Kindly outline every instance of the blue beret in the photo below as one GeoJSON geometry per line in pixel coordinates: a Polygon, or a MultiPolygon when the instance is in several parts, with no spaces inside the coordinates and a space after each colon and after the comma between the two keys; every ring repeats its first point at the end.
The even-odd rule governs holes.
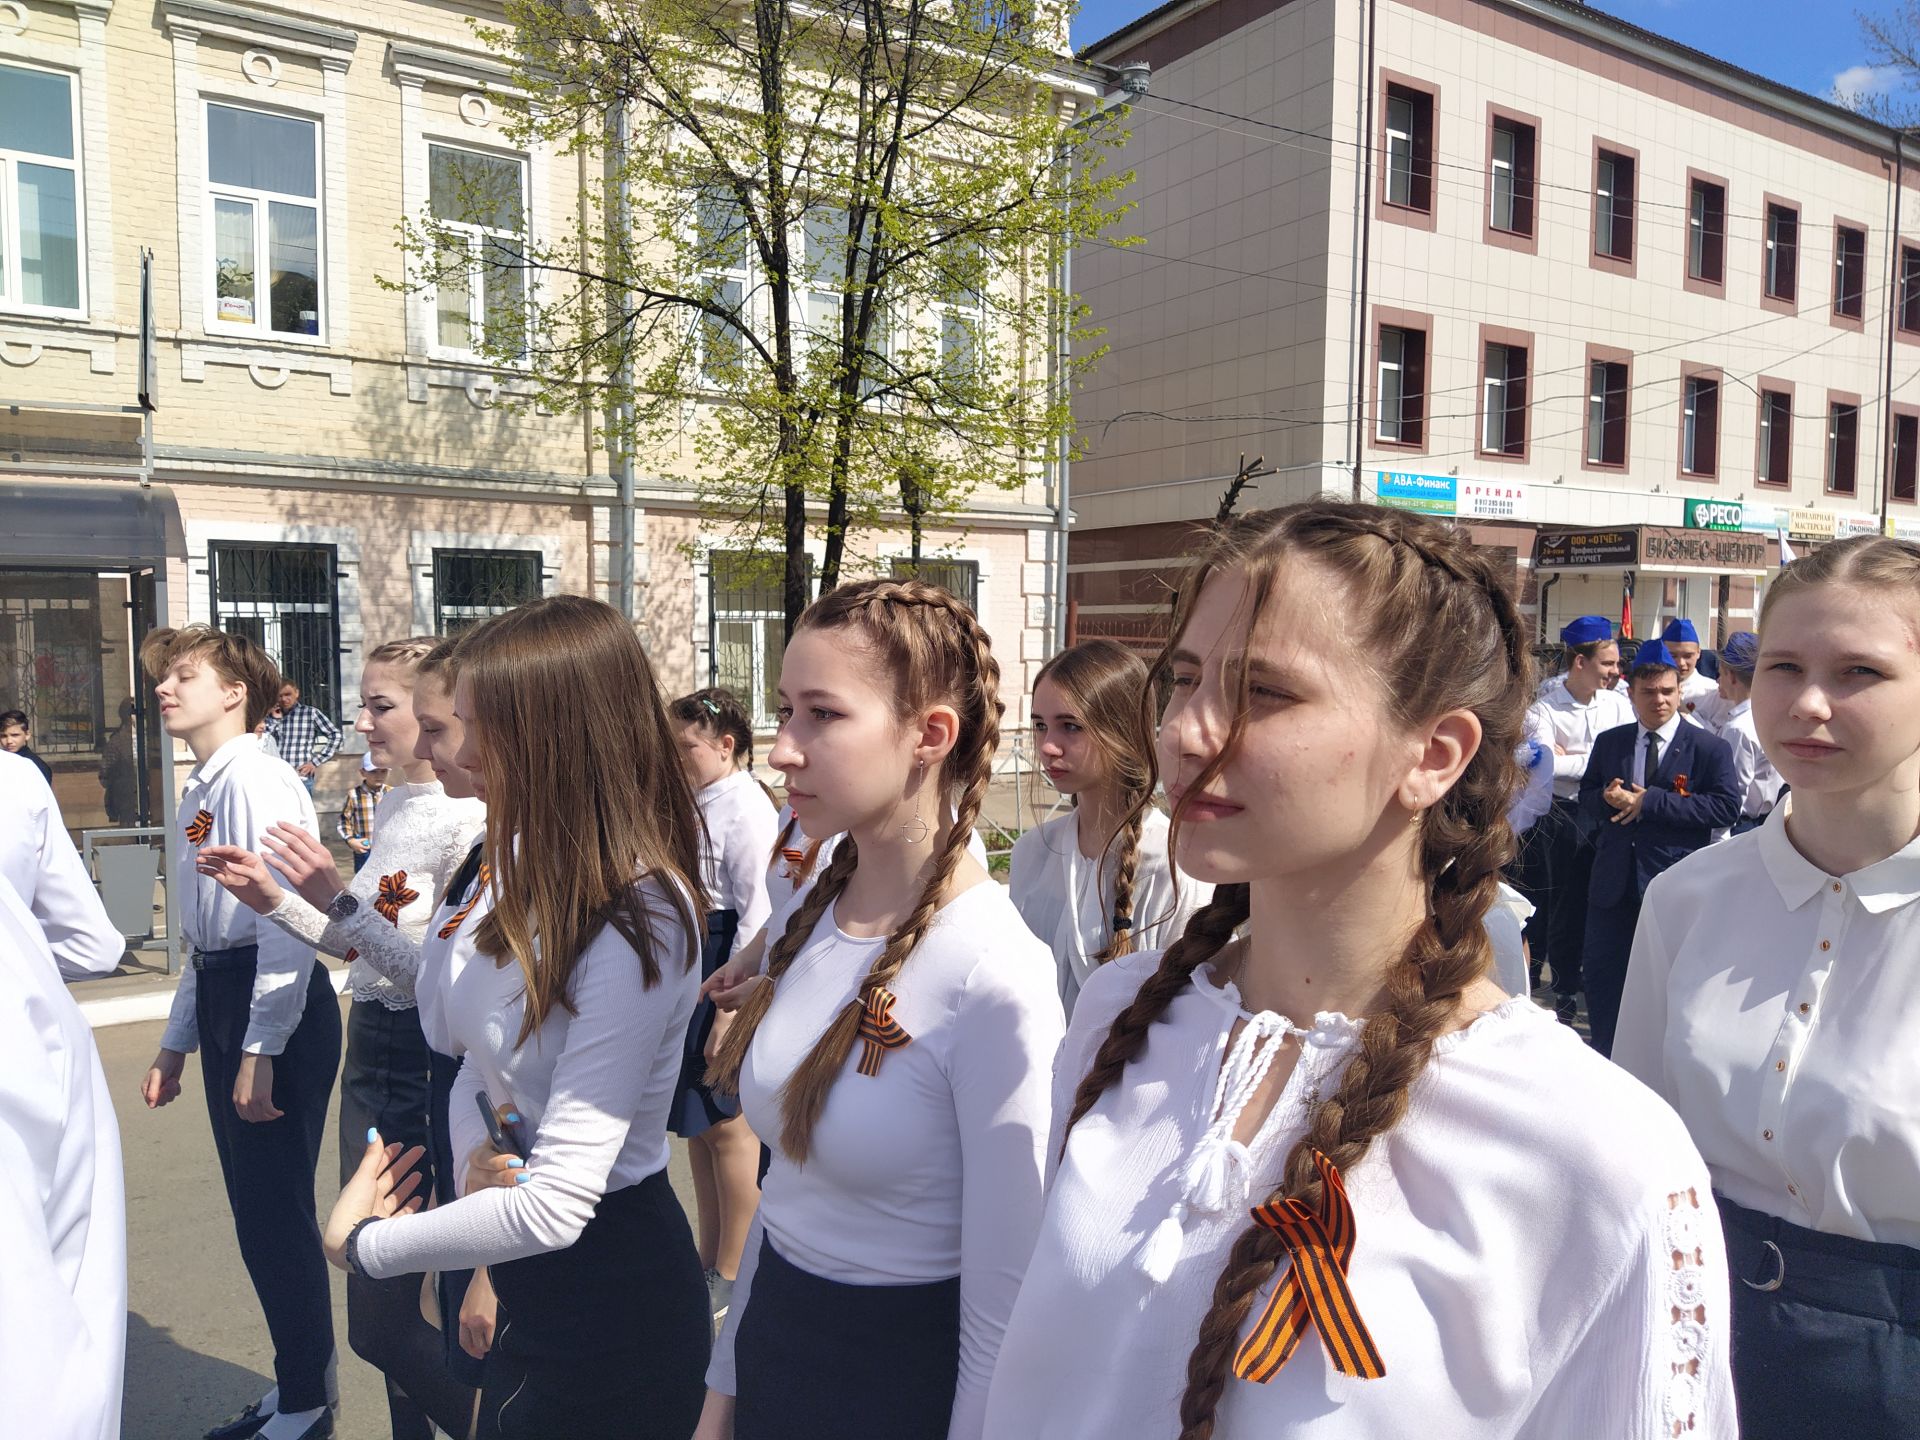
{"type": "Polygon", "coordinates": [[[1663,666],[1670,669],[1678,669],[1677,663],[1663,640],[1653,640],[1641,644],[1632,661],[1632,670],[1637,671],[1644,666],[1663,666]]]}
{"type": "Polygon", "coordinates": [[[1699,636],[1693,622],[1684,618],[1670,620],[1661,633],[1660,640],[1667,643],[1700,643],[1699,636]]]}
{"type": "Polygon", "coordinates": [[[1588,615],[1576,618],[1563,627],[1560,633],[1560,641],[1566,646],[1577,646],[1614,638],[1612,622],[1605,616],[1588,615]]]}
{"type": "Polygon", "coordinates": [[[1729,667],[1750,676],[1757,667],[1758,637],[1754,632],[1740,631],[1729,635],[1720,652],[1721,660],[1729,667]]]}

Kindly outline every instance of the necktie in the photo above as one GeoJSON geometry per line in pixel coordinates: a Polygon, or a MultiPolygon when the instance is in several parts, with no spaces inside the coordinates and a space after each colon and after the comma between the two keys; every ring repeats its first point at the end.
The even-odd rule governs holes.
{"type": "Polygon", "coordinates": [[[1659,734],[1649,731],[1646,736],[1645,755],[1645,764],[1643,785],[1651,787],[1658,765],[1659,734]]]}

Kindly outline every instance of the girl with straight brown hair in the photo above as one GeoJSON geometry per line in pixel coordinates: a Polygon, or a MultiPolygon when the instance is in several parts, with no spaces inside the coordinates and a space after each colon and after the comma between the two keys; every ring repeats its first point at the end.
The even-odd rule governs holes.
{"type": "Polygon", "coordinates": [[[780,734],[769,756],[807,833],[842,837],[769,946],[764,975],[737,986],[727,970],[710,981],[723,1008],[740,1006],[709,1076],[720,1090],[738,1090],[747,1121],[776,1147],[728,1315],[710,1369],[698,1440],[979,1439],[987,1382],[1040,1210],[1048,1071],[1063,1027],[1050,959],[967,847],[987,792],[1002,719],[998,666],[973,612],[944,590],[916,581],[877,580],[839,586],[806,610],[782,658],[780,734]]]}
{"type": "Polygon", "coordinates": [[[1152,681],[1141,657],[1113,640],[1094,639],[1069,647],[1047,662],[1035,680],[1032,704],[1033,737],[1043,770],[1057,791],[1072,798],[1073,810],[1028,830],[1013,847],[1008,880],[1010,896],[1030,929],[1054,951],[1062,1000],[1069,1018],[1083,981],[1101,964],[1134,950],[1164,948],[1184,930],[1187,919],[1210,899],[1211,887],[1177,875],[1167,856],[1168,819],[1152,802],[1156,783],[1152,681]]]}
{"type": "Polygon", "coordinates": [[[1045,1218],[999,1357],[986,1432],[1025,1440],[1280,1440],[1422,1435],[1498,1440],[1732,1436],[1723,1251],[1701,1161],[1670,1109],[1533,1004],[1493,985],[1484,920],[1513,841],[1505,820],[1531,681],[1527,637],[1504,575],[1459,531],[1378,507],[1319,501],[1243,517],[1208,542],[1184,577],[1164,662],[1172,689],[1159,734],[1180,866],[1217,889],[1170,949],[1116,958],[1088,979],[1056,1068],[1054,1166],[1045,1218]]]}
{"type": "Polygon", "coordinates": [[[377,1277],[488,1266],[500,1310],[481,1399],[480,1436],[684,1440],[697,1417],[710,1324],[693,1236],[668,1181],[666,1123],[696,989],[701,913],[697,814],[652,669],[629,625],[606,604],[559,595],[529,603],[479,624],[458,643],[454,709],[466,728],[460,763],[489,807],[484,857],[471,886],[456,885],[431,920],[418,983],[431,1039],[444,1037],[461,1062],[450,1103],[451,1141],[463,1196],[426,1213],[409,1213],[418,1155],[371,1135],[361,1168],[343,1192],[326,1229],[328,1256],[351,1272],[377,1277]],[[506,1111],[506,1155],[490,1146],[483,1110],[506,1111]]]}

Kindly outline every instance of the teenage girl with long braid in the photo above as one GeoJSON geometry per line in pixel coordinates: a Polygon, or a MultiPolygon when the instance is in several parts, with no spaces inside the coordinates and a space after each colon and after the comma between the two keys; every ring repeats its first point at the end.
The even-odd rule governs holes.
{"type": "Polygon", "coordinates": [[[1508,998],[1491,982],[1483,921],[1513,842],[1505,821],[1531,679],[1526,634],[1504,578],[1463,533],[1377,507],[1318,501],[1245,517],[1212,539],[1183,580],[1166,661],[1173,688],[1159,737],[1180,865],[1217,889],[1171,949],[1117,958],[1088,979],[1057,1067],[1049,1205],[993,1378],[986,1433],[1029,1440],[1280,1440],[1422,1435],[1490,1440],[1732,1436],[1725,1257],[1704,1165],[1671,1109],[1524,998],[1508,998]]]}
{"type": "Polygon", "coordinates": [[[844,836],[769,948],[765,974],[738,986],[726,970],[713,977],[718,1002],[740,1010],[716,1055],[713,1083],[739,1092],[746,1118],[776,1149],[714,1362],[697,1440],[811,1440],[870,1434],[894,1440],[977,1440],[999,1339],[1039,1220],[1049,1072],[1063,1027],[1050,958],[966,847],[989,785],[1001,720],[998,666],[973,612],[945,591],[916,581],[843,584],[805,611],[782,659],[780,733],[770,756],[808,833],[844,836]]]}
{"type": "Polygon", "coordinates": [[[1072,798],[1073,810],[1025,832],[1013,848],[1007,885],[1014,904],[1033,932],[1055,953],[1061,997],[1070,1017],[1082,984],[1098,965],[1135,950],[1164,948],[1181,934],[1188,919],[1210,899],[1212,887],[1175,874],[1166,849],[1170,822],[1152,803],[1155,786],[1153,692],[1147,665],[1136,653],[1111,640],[1093,639],[1063,650],[1044,666],[1035,680],[1032,707],[1033,739],[1046,774],[1057,791],[1072,798]]]}

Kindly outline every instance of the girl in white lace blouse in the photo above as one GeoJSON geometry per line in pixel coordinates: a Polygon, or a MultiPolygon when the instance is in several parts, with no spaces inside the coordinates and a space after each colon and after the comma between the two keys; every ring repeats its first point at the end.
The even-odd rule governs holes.
{"type": "Polygon", "coordinates": [[[1390,509],[1319,501],[1245,517],[1213,538],[1183,579],[1167,660],[1172,689],[1158,738],[1180,868],[1217,889],[1169,950],[1110,961],[1087,980],[1055,1071],[1050,1190],[1040,1233],[999,1352],[984,1433],[1021,1440],[1353,1440],[1416,1435],[1442,1440],[1729,1440],[1735,1433],[1727,1360],[1725,1259],[1704,1165],[1671,1110],[1525,999],[1506,997],[1492,981],[1484,920],[1513,843],[1505,817],[1531,679],[1527,635],[1504,576],[1463,534],[1390,509]]]}

